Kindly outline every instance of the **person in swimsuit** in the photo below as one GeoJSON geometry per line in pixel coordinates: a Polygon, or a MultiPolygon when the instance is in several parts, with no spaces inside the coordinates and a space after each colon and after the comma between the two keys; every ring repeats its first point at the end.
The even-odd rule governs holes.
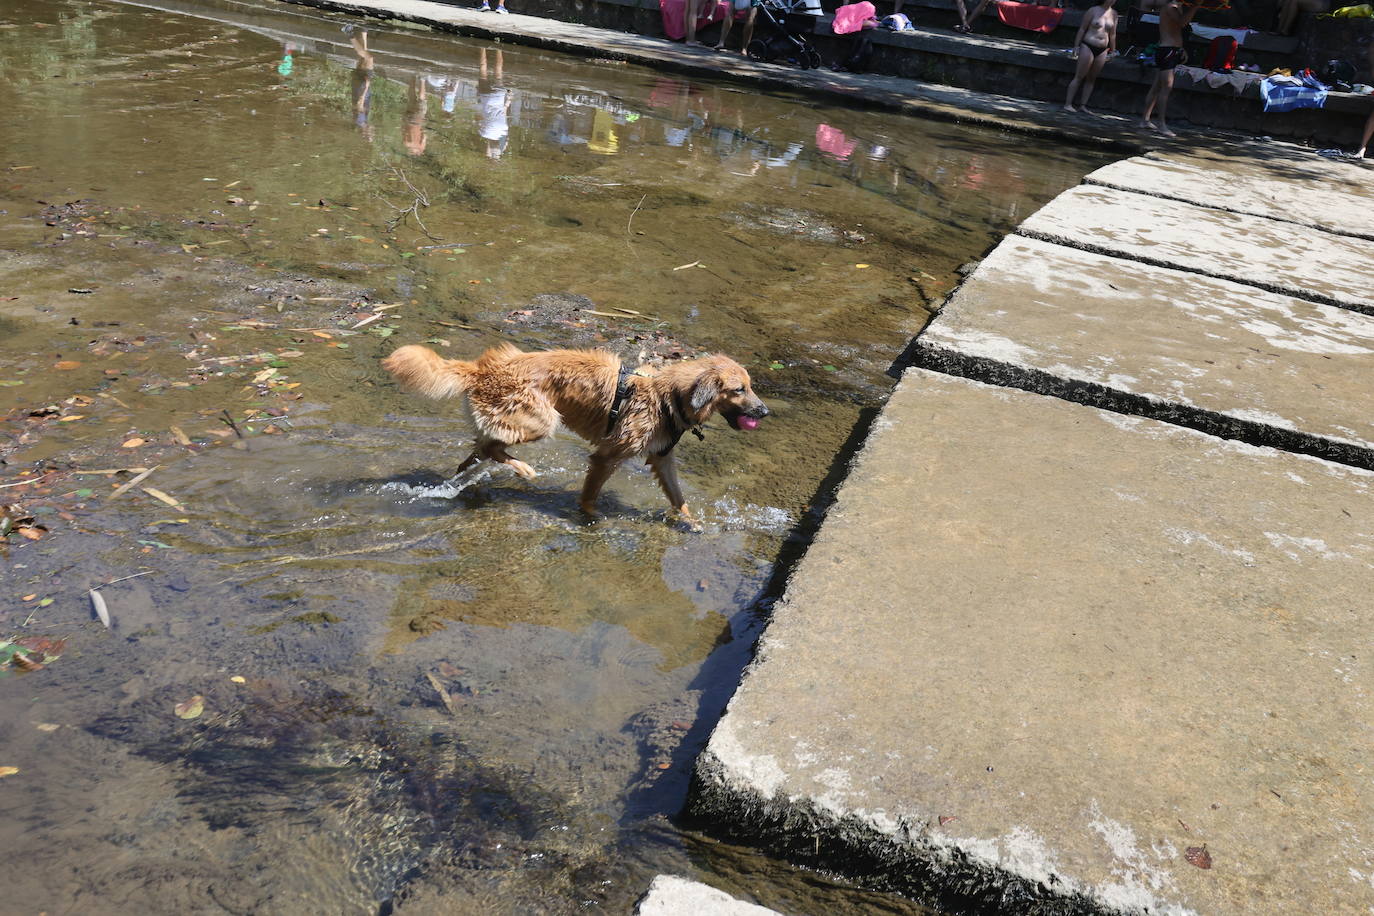
{"type": "Polygon", "coordinates": [[[1166,121],[1167,100],[1174,82],[1174,68],[1185,62],[1186,55],[1183,49],[1183,36],[1184,30],[1198,11],[1201,0],[1194,0],[1186,4],[1178,0],[1169,0],[1160,11],[1160,38],[1156,51],[1156,77],[1148,93],[1141,121],[1139,126],[1157,130],[1169,138],[1177,135],[1168,128],[1166,121]],[[1157,111],[1158,125],[1151,119],[1157,111]]]}
{"type": "Polygon", "coordinates": [[[1068,88],[1064,108],[1070,112],[1079,111],[1088,112],[1087,104],[1095,86],[1095,81],[1108,60],[1116,51],[1117,14],[1113,8],[1116,0],[1100,0],[1099,4],[1092,7],[1084,13],[1076,38],[1077,70],[1068,88]],[[1082,94],[1078,109],[1074,108],[1074,100],[1081,87],[1082,94]]]}

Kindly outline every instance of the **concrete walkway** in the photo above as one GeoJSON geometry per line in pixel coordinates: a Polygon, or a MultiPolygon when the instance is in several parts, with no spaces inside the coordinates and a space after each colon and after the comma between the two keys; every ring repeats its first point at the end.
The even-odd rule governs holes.
{"type": "Polygon", "coordinates": [[[1310,157],[1291,163],[1301,179],[1282,184],[1269,165],[1152,156],[1109,167],[1049,205],[986,258],[918,341],[918,362],[898,386],[768,626],[755,660],[699,763],[692,813],[777,852],[960,911],[1035,913],[1358,913],[1374,908],[1374,669],[1366,655],[1374,625],[1374,528],[1370,525],[1371,465],[1370,380],[1374,319],[1356,310],[1370,303],[1369,187],[1357,167],[1310,157]],[[1290,246],[1304,253],[1286,273],[1272,267],[1290,246]],[[1290,446],[1338,460],[1292,454],[1290,446]]]}

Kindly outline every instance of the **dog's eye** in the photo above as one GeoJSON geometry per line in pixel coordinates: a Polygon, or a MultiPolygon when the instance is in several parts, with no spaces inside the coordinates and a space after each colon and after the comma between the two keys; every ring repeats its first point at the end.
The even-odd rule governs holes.
{"type": "Polygon", "coordinates": [[[741,394],[745,393],[746,388],[742,387],[738,387],[740,388],[735,389],[733,393],[736,394],[741,394]]]}

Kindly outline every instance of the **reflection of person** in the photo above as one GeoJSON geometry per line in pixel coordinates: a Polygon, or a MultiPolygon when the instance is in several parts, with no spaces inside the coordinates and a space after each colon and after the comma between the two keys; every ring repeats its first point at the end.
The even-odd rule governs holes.
{"type": "Polygon", "coordinates": [[[1278,21],[1278,32],[1284,35],[1290,35],[1300,12],[1319,14],[1328,12],[1331,7],[1329,0],[1279,0],[1278,21]]]}
{"type": "Polygon", "coordinates": [[[1193,0],[1188,4],[1175,0],[1170,0],[1161,8],[1159,25],[1160,39],[1156,50],[1155,63],[1157,74],[1148,94],[1140,125],[1154,129],[1169,137],[1177,136],[1168,127],[1166,121],[1167,100],[1174,82],[1174,68],[1184,63],[1187,57],[1183,49],[1183,32],[1198,11],[1200,0],[1193,0]],[[1153,123],[1152,116],[1157,110],[1158,124],[1153,123]]]}
{"type": "Polygon", "coordinates": [[[759,6],[752,0],[732,0],[731,12],[725,17],[719,39],[715,46],[716,50],[726,50],[726,43],[734,21],[736,12],[748,11],[745,21],[740,53],[745,54],[752,38],[759,6]]]}
{"type": "Polygon", "coordinates": [[[510,91],[503,86],[503,50],[495,50],[494,70],[489,79],[487,49],[482,48],[480,52],[478,92],[478,106],[480,118],[479,136],[486,141],[486,155],[492,159],[499,159],[505,150],[509,140],[509,126],[508,115],[511,105],[510,91]]]}
{"type": "Polygon", "coordinates": [[[423,77],[416,75],[409,80],[408,97],[402,125],[402,139],[405,150],[410,156],[419,156],[424,153],[427,145],[427,136],[424,126],[428,103],[427,84],[423,77]]]}
{"type": "Polygon", "coordinates": [[[374,67],[374,60],[367,47],[367,31],[359,30],[351,34],[351,43],[357,59],[351,78],[353,115],[355,124],[367,140],[373,140],[373,129],[369,122],[370,105],[374,67]]]}
{"type": "Polygon", "coordinates": [[[1075,41],[1075,50],[1077,57],[1077,70],[1068,88],[1064,108],[1075,112],[1074,97],[1082,87],[1081,110],[1088,112],[1087,104],[1093,91],[1096,79],[1108,60],[1116,51],[1117,15],[1113,8],[1115,0],[1102,0],[1084,13],[1075,41]]]}

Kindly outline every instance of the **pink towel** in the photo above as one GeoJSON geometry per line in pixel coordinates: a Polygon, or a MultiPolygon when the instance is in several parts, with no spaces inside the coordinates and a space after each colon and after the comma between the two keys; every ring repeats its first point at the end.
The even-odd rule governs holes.
{"type": "Polygon", "coordinates": [[[1064,15],[1064,9],[1019,2],[1015,0],[997,0],[996,6],[999,19],[1006,25],[1022,29],[1044,33],[1053,32],[1059,25],[1064,15]]]}
{"type": "MultiPolygon", "coordinates": [[[[671,40],[682,40],[686,34],[685,12],[686,6],[685,0],[659,0],[664,32],[671,40]]],[[[715,22],[722,21],[730,10],[730,4],[721,0],[704,0],[698,18],[697,27],[698,31],[715,22]]]]}
{"type": "Polygon", "coordinates": [[[860,31],[868,20],[876,19],[876,10],[872,2],[864,1],[840,6],[835,12],[831,30],[837,35],[842,35],[860,31]]]}

